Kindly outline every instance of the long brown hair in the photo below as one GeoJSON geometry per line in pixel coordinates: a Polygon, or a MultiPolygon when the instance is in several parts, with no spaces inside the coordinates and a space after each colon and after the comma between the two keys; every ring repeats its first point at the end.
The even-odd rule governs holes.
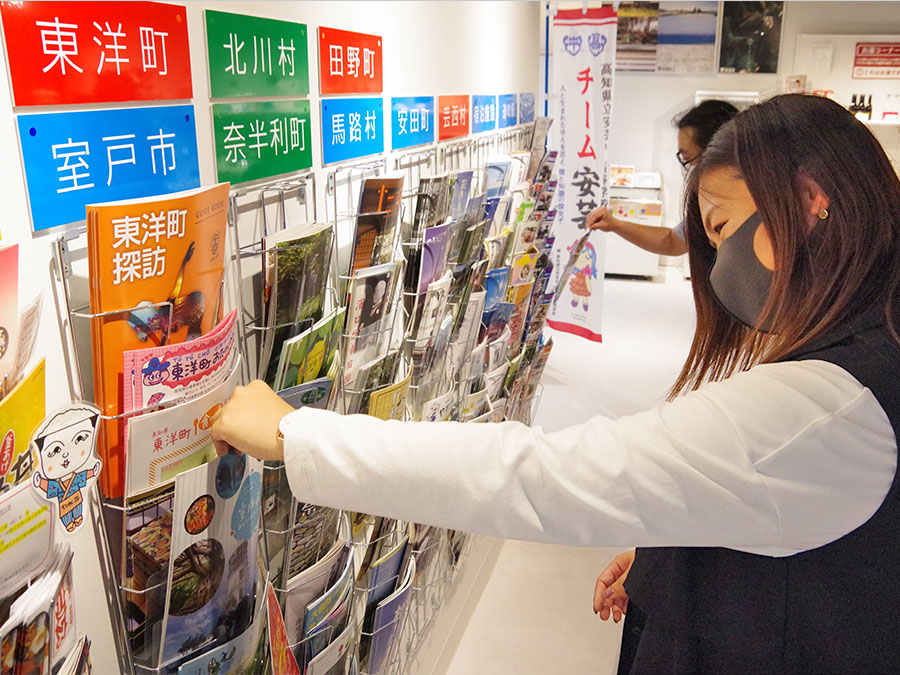
{"type": "Polygon", "coordinates": [[[882,147],[869,130],[838,104],[822,97],[788,94],[752,106],[724,125],[713,138],[689,176],[685,197],[685,222],[697,323],[691,350],[669,397],[700,387],[704,382],[718,380],[756,364],[775,361],[798,349],[827,330],[880,303],[893,336],[900,343],[897,328],[897,304],[900,285],[900,181],[882,147]],[[709,286],[709,273],[716,255],[705,234],[698,202],[699,184],[706,171],[725,167],[745,182],[773,243],[775,262],[772,287],[758,323],[769,327],[767,332],[747,327],[734,319],[716,302],[709,286]],[[815,182],[829,199],[829,215],[811,230],[803,195],[808,178],[815,182]]]}

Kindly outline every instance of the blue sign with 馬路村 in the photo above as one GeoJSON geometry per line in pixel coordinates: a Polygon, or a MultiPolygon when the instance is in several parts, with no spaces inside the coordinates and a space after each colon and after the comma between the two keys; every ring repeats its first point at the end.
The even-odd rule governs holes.
{"type": "Polygon", "coordinates": [[[517,95],[513,94],[499,95],[499,129],[517,125],[517,95]]]}
{"type": "Polygon", "coordinates": [[[85,204],[139,198],[195,188],[200,186],[194,108],[190,105],[180,105],[16,115],[33,229],[37,231],[86,220],[85,204]]]}
{"type": "Polygon", "coordinates": [[[322,118],[322,131],[323,165],[384,152],[384,121],[383,100],[379,98],[330,98],[321,100],[322,118]]]}
{"type": "Polygon", "coordinates": [[[391,126],[392,148],[394,150],[420,145],[433,142],[435,137],[434,112],[434,98],[430,96],[418,97],[395,97],[391,99],[391,126]]]}
{"type": "Polygon", "coordinates": [[[519,96],[519,123],[523,124],[533,122],[535,118],[535,93],[521,93],[519,96]]]}
{"type": "Polygon", "coordinates": [[[497,125],[497,96],[472,95],[472,108],[471,117],[473,134],[495,129],[497,125]]]}

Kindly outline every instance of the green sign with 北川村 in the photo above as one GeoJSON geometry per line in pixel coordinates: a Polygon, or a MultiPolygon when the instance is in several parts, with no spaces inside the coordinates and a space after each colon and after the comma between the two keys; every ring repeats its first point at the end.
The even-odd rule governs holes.
{"type": "Polygon", "coordinates": [[[212,104],[212,111],[216,156],[217,181],[229,181],[234,184],[308,169],[312,166],[310,105],[308,100],[212,104]]]}
{"type": "Polygon", "coordinates": [[[284,96],[303,97],[309,95],[309,74],[306,24],[210,10],[206,10],[206,36],[211,98],[250,96],[284,96]]]}

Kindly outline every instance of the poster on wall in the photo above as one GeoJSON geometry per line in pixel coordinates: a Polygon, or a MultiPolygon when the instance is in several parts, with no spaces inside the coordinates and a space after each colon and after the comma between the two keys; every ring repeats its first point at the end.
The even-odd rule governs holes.
{"type": "Polygon", "coordinates": [[[579,245],[585,233],[585,221],[589,212],[599,206],[609,204],[609,128],[612,109],[612,89],[616,47],[616,12],[608,6],[583,10],[559,10],[554,18],[555,30],[553,88],[559,94],[554,112],[559,150],[558,160],[557,216],[553,231],[555,241],[551,254],[554,272],[550,285],[556,287],[573,251],[577,252],[570,279],[563,286],[546,323],[555,329],[575,334],[594,341],[601,341],[601,301],[603,276],[604,240],[599,233],[592,236],[583,246],[579,245]]]}
{"type": "Polygon", "coordinates": [[[900,42],[860,42],[855,44],[852,79],[900,79],[900,42]]]}
{"type": "Polygon", "coordinates": [[[153,2],[105,2],[101,3],[50,1],[46,2],[2,2],[0,10],[15,105],[22,106],[158,100],[191,99],[192,91],[186,10],[184,6],[153,2]]]}
{"type": "Polygon", "coordinates": [[[743,1],[723,2],[722,32],[719,62],[719,73],[776,73],[778,65],[784,2],[756,1],[743,1]]]}
{"type": "Polygon", "coordinates": [[[716,42],[718,23],[718,1],[696,0],[685,2],[666,2],[660,4],[656,59],[656,71],[668,73],[683,73],[714,72],[716,61],[716,42]]]}
{"type": "Polygon", "coordinates": [[[623,71],[656,71],[657,36],[659,23],[660,9],[658,2],[620,2],[618,9],[618,23],[616,41],[616,69],[623,71]]]}
{"type": "Polygon", "coordinates": [[[309,95],[307,28],[305,24],[210,10],[206,10],[206,44],[209,68],[211,98],[246,96],[289,96],[301,97],[309,95]]]}
{"type": "Polygon", "coordinates": [[[533,122],[535,114],[535,93],[521,93],[519,96],[519,123],[523,124],[533,122]]]}

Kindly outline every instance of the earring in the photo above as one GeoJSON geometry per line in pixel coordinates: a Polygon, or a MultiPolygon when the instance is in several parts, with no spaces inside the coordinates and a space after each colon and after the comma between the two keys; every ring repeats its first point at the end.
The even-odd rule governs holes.
{"type": "Polygon", "coordinates": [[[818,211],[817,215],[820,220],[824,220],[828,218],[829,214],[828,210],[826,208],[822,207],[818,211]]]}

